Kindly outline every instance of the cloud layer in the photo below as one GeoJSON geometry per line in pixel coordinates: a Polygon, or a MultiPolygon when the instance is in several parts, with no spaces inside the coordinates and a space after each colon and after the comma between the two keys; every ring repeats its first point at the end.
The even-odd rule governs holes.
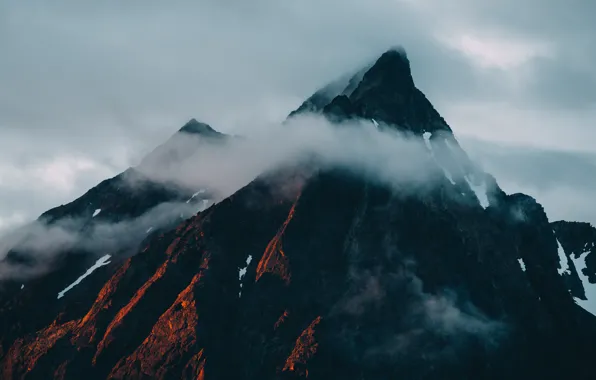
{"type": "Polygon", "coordinates": [[[426,185],[443,177],[433,163],[421,138],[402,134],[392,128],[378,129],[372,122],[364,120],[345,123],[338,127],[327,121],[323,116],[306,115],[293,118],[283,125],[276,123],[252,128],[252,133],[241,138],[230,138],[225,145],[201,144],[202,137],[187,136],[171,140],[167,152],[187,150],[193,139],[198,148],[194,154],[170,164],[137,168],[145,175],[155,181],[165,183],[175,183],[182,187],[194,189],[205,187],[216,191],[223,196],[228,196],[261,174],[298,163],[315,156],[324,165],[345,167],[394,186],[426,185]]]}
{"type": "Polygon", "coordinates": [[[498,180],[500,186],[508,193],[521,192],[531,195],[544,205],[546,211],[551,221],[566,219],[590,222],[596,226],[596,204],[593,199],[596,191],[596,181],[593,175],[596,171],[596,154],[589,152],[583,153],[573,152],[557,149],[533,147],[524,145],[517,145],[473,139],[463,139],[462,144],[473,160],[481,164],[486,171],[494,175],[498,180]]]}
{"type": "MultiPolygon", "coordinates": [[[[155,1],[103,1],[96,4],[66,0],[49,3],[37,1],[0,3],[0,45],[4,48],[0,67],[0,195],[0,225],[9,225],[18,219],[31,219],[50,207],[72,200],[101,180],[139,162],[142,156],[167,138],[190,117],[196,117],[223,131],[244,134],[249,127],[278,121],[322,84],[371,60],[392,45],[401,44],[407,48],[416,81],[459,135],[495,142],[569,151],[593,152],[596,92],[594,61],[596,33],[592,18],[596,5],[590,0],[559,1],[455,0],[446,4],[439,0],[380,0],[272,1],[176,1],[167,4],[155,1]]],[[[568,212],[566,218],[582,217],[568,212]]]]}
{"type": "MultiPolygon", "coordinates": [[[[202,135],[179,133],[151,154],[136,170],[151,181],[194,191],[202,189],[212,197],[210,204],[229,196],[258,177],[285,168],[306,163],[315,157],[318,167],[341,167],[399,189],[403,192],[427,189],[446,180],[443,174],[435,164],[420,136],[405,135],[392,128],[384,128],[366,120],[348,122],[337,125],[331,124],[325,117],[317,115],[300,115],[292,118],[285,124],[278,123],[252,128],[253,134],[241,137],[231,137],[224,140],[211,140],[202,135]]],[[[42,220],[7,234],[0,239],[0,259],[11,249],[35,255],[38,262],[33,268],[3,267],[0,276],[26,276],[43,270],[57,253],[72,250],[90,252],[98,255],[113,254],[128,249],[133,251],[146,235],[149,228],[156,229],[192,215],[198,211],[197,205],[205,205],[202,201],[193,197],[186,203],[163,203],[138,218],[114,223],[86,218],[60,220],[49,225],[42,220]]],[[[135,186],[137,182],[131,181],[128,185],[135,186]]]]}
{"type": "Polygon", "coordinates": [[[4,235],[0,235],[0,259],[4,258],[9,251],[28,254],[27,258],[34,258],[25,265],[8,261],[0,262],[0,279],[26,279],[40,274],[50,268],[56,255],[68,251],[90,254],[101,256],[108,254],[113,256],[117,254],[122,255],[136,253],[140,242],[146,238],[150,232],[154,232],[162,228],[174,225],[204,209],[208,204],[200,202],[168,202],[160,204],[137,218],[114,222],[101,220],[93,221],[84,218],[76,219],[68,218],[49,225],[42,221],[36,221],[4,235]]]}

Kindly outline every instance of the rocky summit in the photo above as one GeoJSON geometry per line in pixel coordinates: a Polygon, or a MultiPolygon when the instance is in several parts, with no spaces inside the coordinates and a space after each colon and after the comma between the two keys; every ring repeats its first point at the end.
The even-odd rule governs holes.
{"type": "Polygon", "coordinates": [[[265,172],[230,196],[220,197],[208,187],[189,189],[154,180],[150,168],[175,165],[198,149],[224,147],[231,138],[193,119],[136,167],[103,182],[72,203],[52,209],[22,231],[1,264],[6,272],[16,274],[3,282],[0,291],[0,378],[5,379],[410,379],[593,379],[596,372],[596,317],[588,311],[590,296],[596,297],[596,230],[590,224],[549,220],[542,206],[528,194],[506,194],[495,179],[470,160],[458,143],[450,127],[415,84],[406,52],[391,49],[364,69],[322,88],[290,115],[290,119],[314,113],[329,120],[336,128],[355,120],[380,130],[396,131],[419,141],[437,178],[433,187],[408,191],[362,175],[344,166],[321,165],[314,159],[296,162],[265,172]],[[76,235],[82,243],[46,247],[55,253],[41,257],[28,241],[39,238],[38,225],[76,235]],[[109,245],[124,235],[126,244],[109,245]],[[198,144],[177,144],[195,138],[198,144]]]}

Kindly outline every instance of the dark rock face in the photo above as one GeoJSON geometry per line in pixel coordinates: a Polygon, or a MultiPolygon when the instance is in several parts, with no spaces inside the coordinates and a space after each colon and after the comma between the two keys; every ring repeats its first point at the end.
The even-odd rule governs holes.
{"type": "Polygon", "coordinates": [[[390,50],[382,55],[370,69],[363,74],[358,73],[347,82],[345,88],[335,96],[330,98],[329,90],[317,93],[310,98],[289,116],[294,116],[302,112],[324,111],[324,113],[332,115],[340,119],[351,117],[357,117],[382,121],[387,124],[397,126],[402,130],[415,132],[420,134],[425,131],[433,132],[441,130],[452,131],[447,124],[434,108],[421,91],[416,88],[411,73],[409,61],[404,51],[398,50],[390,50]]]}
{"type": "MultiPolygon", "coordinates": [[[[389,127],[404,129],[429,141],[429,159],[437,160],[437,171],[446,175],[431,189],[405,193],[361,177],[345,169],[293,166],[259,177],[233,195],[169,229],[147,237],[137,255],[114,262],[84,290],[90,301],[78,308],[71,302],[63,304],[64,315],[52,310],[43,321],[4,334],[5,349],[1,362],[2,379],[275,379],[394,378],[421,379],[591,379],[596,366],[591,359],[596,350],[596,318],[576,305],[561,274],[557,237],[570,256],[583,242],[563,224],[550,224],[541,206],[528,195],[502,193],[492,178],[475,167],[460,149],[448,126],[413,83],[407,58],[400,51],[390,51],[333,97],[317,96],[301,109],[321,112],[338,124],[347,118],[372,119],[389,127]],[[278,190],[293,174],[304,180],[283,192],[278,190]],[[461,156],[447,166],[440,166],[456,155],[461,156]]],[[[15,323],[24,311],[5,306],[0,315],[15,323]]],[[[40,301],[34,294],[27,301],[40,301]]]]}
{"type": "Polygon", "coordinates": [[[576,222],[556,221],[558,222],[551,223],[566,257],[566,268],[562,268],[562,274],[569,290],[574,297],[583,300],[588,300],[585,287],[591,284],[596,284],[596,254],[592,253],[596,245],[596,229],[588,223],[576,222]],[[583,268],[577,268],[576,263],[582,265],[583,263],[583,268]],[[585,277],[584,282],[580,277],[585,277]]]}

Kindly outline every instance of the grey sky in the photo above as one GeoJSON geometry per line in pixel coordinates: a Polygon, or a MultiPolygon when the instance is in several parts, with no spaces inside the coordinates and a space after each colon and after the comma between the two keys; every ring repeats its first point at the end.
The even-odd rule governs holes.
{"type": "Polygon", "coordinates": [[[596,202],[590,201],[596,187],[593,177],[596,132],[596,26],[592,19],[596,11],[596,2],[589,0],[486,0],[366,0],[273,0],[125,1],[110,0],[98,2],[29,0],[0,2],[0,229],[37,215],[48,208],[72,200],[99,181],[126,168],[164,140],[192,116],[224,132],[247,133],[246,126],[280,120],[322,84],[373,59],[389,47],[400,44],[407,49],[416,82],[450,124],[464,145],[508,191],[525,190],[544,204],[552,219],[566,218],[596,221],[596,202]]]}

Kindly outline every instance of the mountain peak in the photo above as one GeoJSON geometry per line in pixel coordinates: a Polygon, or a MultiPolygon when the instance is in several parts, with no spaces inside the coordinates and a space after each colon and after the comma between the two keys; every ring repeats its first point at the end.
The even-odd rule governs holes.
{"type": "Polygon", "coordinates": [[[401,47],[393,47],[386,51],[375,61],[350,76],[344,76],[317,91],[297,109],[291,113],[289,117],[305,112],[320,112],[332,117],[336,121],[341,121],[352,117],[375,120],[400,129],[418,133],[440,130],[451,132],[450,128],[425,96],[415,85],[406,51],[401,47]]]}
{"type": "Polygon", "coordinates": [[[397,86],[404,88],[410,87],[414,87],[414,79],[413,81],[409,60],[404,49],[400,47],[401,48],[393,48],[387,51],[380,56],[370,70],[368,70],[362,81],[374,79],[380,81],[386,85],[397,86]]]}
{"type": "Polygon", "coordinates": [[[212,127],[207,124],[198,121],[194,118],[191,118],[185,125],[179,129],[179,132],[185,133],[200,134],[210,134],[219,133],[212,128],[212,127]]]}
{"type": "Polygon", "coordinates": [[[416,89],[412,75],[409,60],[405,51],[403,48],[392,48],[381,55],[372,66],[364,75],[358,87],[353,93],[355,100],[370,95],[373,91],[376,95],[383,96],[399,94],[404,95],[410,94],[416,89]]]}
{"type": "Polygon", "coordinates": [[[192,118],[165,142],[157,147],[150,153],[144,157],[138,168],[151,171],[168,170],[164,168],[175,163],[179,163],[193,155],[196,151],[199,145],[204,142],[213,143],[219,143],[223,142],[230,136],[217,131],[207,124],[198,121],[192,118]],[[187,138],[191,135],[197,138],[187,138]]]}

